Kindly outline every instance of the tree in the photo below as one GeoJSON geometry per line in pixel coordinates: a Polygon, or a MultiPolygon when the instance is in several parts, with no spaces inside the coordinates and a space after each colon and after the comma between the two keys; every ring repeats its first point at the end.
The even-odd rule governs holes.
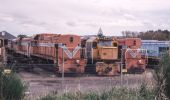
{"type": "Polygon", "coordinates": [[[138,37],[144,40],[170,40],[170,35],[169,37],[170,33],[168,30],[158,30],[156,31],[151,30],[144,32],[140,32],[137,37],[138,37]]]}
{"type": "Polygon", "coordinates": [[[25,38],[29,36],[21,34],[16,37],[20,38],[25,38]]]}

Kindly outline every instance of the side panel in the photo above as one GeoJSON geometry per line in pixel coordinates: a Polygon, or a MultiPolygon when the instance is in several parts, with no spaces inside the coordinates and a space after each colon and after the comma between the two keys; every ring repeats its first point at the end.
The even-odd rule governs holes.
{"type": "Polygon", "coordinates": [[[99,52],[101,59],[102,59],[105,60],[103,59],[108,60],[114,60],[118,59],[118,48],[101,48],[100,47],[99,52]]]}

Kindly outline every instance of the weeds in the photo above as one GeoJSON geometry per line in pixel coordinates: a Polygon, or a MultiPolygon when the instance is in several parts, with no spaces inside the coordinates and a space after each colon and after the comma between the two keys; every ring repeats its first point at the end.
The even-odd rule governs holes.
{"type": "Polygon", "coordinates": [[[0,69],[0,92],[1,90],[0,100],[22,100],[24,96],[24,91],[25,93],[26,86],[24,86],[22,82],[14,73],[8,74],[7,75],[3,73],[3,71],[4,70],[0,69]]]}
{"type": "Polygon", "coordinates": [[[135,89],[119,88],[113,88],[109,91],[101,91],[103,92],[95,91],[91,91],[87,93],[82,93],[78,94],[74,93],[69,93],[61,95],[49,96],[49,95],[42,98],[41,100],[154,100],[155,94],[154,90],[150,89],[147,88],[146,85],[142,84],[140,88],[139,89],[135,89]]]}
{"type": "Polygon", "coordinates": [[[170,57],[168,53],[164,55],[160,61],[159,66],[156,70],[155,68],[155,72],[154,76],[156,81],[156,88],[155,86],[156,94],[155,99],[158,100],[167,100],[168,98],[167,99],[168,95],[170,98],[170,57]]]}

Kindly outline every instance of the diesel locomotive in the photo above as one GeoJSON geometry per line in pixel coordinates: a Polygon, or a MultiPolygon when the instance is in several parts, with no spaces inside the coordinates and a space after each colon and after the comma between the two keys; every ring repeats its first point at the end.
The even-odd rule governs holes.
{"type": "Polygon", "coordinates": [[[54,64],[54,71],[55,69],[57,73],[63,73],[61,72],[68,73],[84,73],[86,64],[86,59],[82,57],[84,57],[83,52],[83,48],[81,48],[81,40],[80,36],[74,35],[68,35],[54,34],[49,34],[45,33],[41,34],[37,34],[31,37],[24,38],[22,37],[16,39],[11,42],[12,45],[8,48],[14,51],[16,53],[27,56],[28,57],[34,58],[34,57],[43,59],[47,59],[54,64]]]}

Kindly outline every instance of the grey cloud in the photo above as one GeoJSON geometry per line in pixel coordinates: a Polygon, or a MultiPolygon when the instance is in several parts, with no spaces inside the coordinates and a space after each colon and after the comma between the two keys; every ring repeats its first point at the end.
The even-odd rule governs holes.
{"type": "Polygon", "coordinates": [[[98,27],[100,26],[94,23],[88,23],[84,25],[94,28],[97,27],[98,27]]]}
{"type": "Polygon", "coordinates": [[[76,26],[76,22],[70,21],[66,22],[67,25],[71,27],[75,27],[76,26]]]}
{"type": "Polygon", "coordinates": [[[0,9],[0,30],[5,30],[17,34],[21,32],[26,34],[30,33],[47,32],[61,33],[70,32],[81,34],[96,33],[100,26],[105,30],[107,34],[117,32],[119,33],[124,30],[135,30],[133,31],[149,29],[162,28],[167,27],[169,30],[170,21],[168,21],[170,16],[170,8],[168,5],[170,2],[162,2],[162,0],[157,0],[157,1],[152,0],[150,1],[146,0],[140,1],[136,1],[132,3],[132,0],[127,0],[126,3],[128,4],[124,4],[124,0],[114,1],[110,2],[106,0],[88,0],[84,1],[76,0],[11,0],[1,0],[0,9]],[[146,3],[146,5],[134,5],[141,3],[146,3]],[[156,6],[151,6],[152,3],[155,4],[154,2],[156,2],[156,6]],[[159,2],[163,4],[158,7],[159,2]]]}

